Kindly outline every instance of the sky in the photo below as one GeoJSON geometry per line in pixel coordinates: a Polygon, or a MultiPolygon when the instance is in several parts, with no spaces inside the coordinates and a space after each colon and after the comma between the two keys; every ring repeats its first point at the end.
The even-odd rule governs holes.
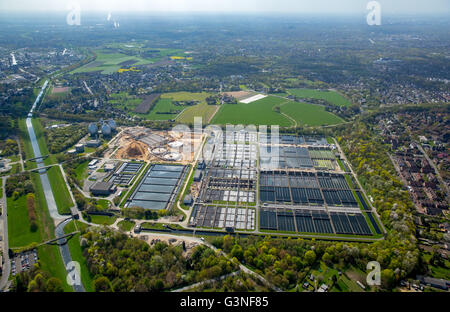
{"type": "MultiPolygon", "coordinates": [[[[311,13],[320,14],[353,14],[367,11],[366,7],[370,0],[37,0],[0,0],[0,12],[13,11],[69,11],[69,5],[73,2],[78,3],[83,11],[101,11],[105,12],[136,11],[167,12],[223,12],[238,13],[261,12],[311,13]]],[[[450,13],[450,0],[378,0],[385,14],[411,14],[450,13]]]]}

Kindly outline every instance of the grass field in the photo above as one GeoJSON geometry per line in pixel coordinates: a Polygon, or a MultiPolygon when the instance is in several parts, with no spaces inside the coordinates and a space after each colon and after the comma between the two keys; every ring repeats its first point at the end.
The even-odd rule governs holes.
{"type": "Polygon", "coordinates": [[[75,171],[76,177],[80,185],[84,185],[84,181],[88,176],[88,171],[89,161],[86,161],[82,163],[77,167],[76,166],[75,171]]]}
{"type": "Polygon", "coordinates": [[[303,98],[321,99],[338,106],[350,106],[351,102],[347,99],[337,92],[333,91],[325,91],[310,89],[289,89],[287,92],[292,95],[303,98]]]}
{"type": "Polygon", "coordinates": [[[162,98],[169,98],[173,101],[196,101],[201,102],[194,106],[187,107],[185,111],[178,116],[177,121],[181,123],[186,123],[186,124],[194,122],[194,117],[202,117],[203,124],[207,123],[218,107],[214,105],[208,105],[204,100],[212,94],[206,92],[200,93],[176,92],[178,93],[171,93],[162,95],[162,98]]]}
{"type": "Polygon", "coordinates": [[[10,248],[14,248],[23,247],[27,246],[34,242],[40,242],[42,238],[40,230],[38,225],[38,229],[35,233],[30,231],[30,225],[26,203],[26,195],[19,197],[16,201],[9,197],[7,198],[8,218],[8,231],[10,248]]]}
{"type": "Polygon", "coordinates": [[[223,125],[228,124],[232,124],[236,125],[240,124],[247,125],[279,125],[282,127],[288,127],[293,126],[293,122],[286,117],[274,111],[274,106],[280,106],[288,101],[282,98],[271,96],[269,96],[263,99],[247,104],[240,103],[236,104],[224,104],[220,109],[213,119],[211,123],[223,125]]]}
{"type": "Polygon", "coordinates": [[[107,102],[110,104],[119,109],[131,112],[142,102],[142,99],[132,95],[130,95],[126,92],[122,92],[120,93],[116,93],[110,94],[110,98],[112,98],[107,102]]]}
{"type": "Polygon", "coordinates": [[[123,231],[127,232],[131,230],[134,226],[135,224],[136,223],[132,221],[128,221],[122,220],[124,221],[121,221],[117,224],[119,228],[123,231]]]}
{"type": "Polygon", "coordinates": [[[55,245],[44,245],[37,248],[39,260],[42,270],[49,272],[51,276],[59,279],[62,283],[63,288],[65,292],[72,292],[73,288],[67,284],[67,272],[63,261],[60,254],[59,247],[55,245]]]}
{"type": "Polygon", "coordinates": [[[74,204],[72,200],[66,184],[62,175],[60,168],[56,166],[50,168],[47,172],[51,186],[54,195],[58,210],[59,214],[65,215],[70,214],[70,209],[74,204]]]}
{"type": "Polygon", "coordinates": [[[178,115],[180,113],[175,113],[167,114],[165,113],[171,112],[175,111],[176,110],[183,110],[184,108],[185,107],[175,106],[170,98],[162,98],[157,101],[157,102],[153,108],[152,108],[148,114],[138,114],[138,115],[143,117],[148,120],[171,120],[175,119],[178,115]],[[166,114],[161,114],[160,113],[164,113],[166,114]]]}
{"type": "Polygon", "coordinates": [[[112,217],[100,215],[90,215],[91,219],[91,222],[96,224],[103,225],[111,225],[116,221],[117,217],[113,216],[112,217]]]}
{"type": "Polygon", "coordinates": [[[106,53],[106,51],[100,50],[96,51],[97,57],[95,61],[87,64],[71,72],[72,74],[79,73],[95,72],[99,71],[103,74],[111,74],[118,71],[123,66],[120,64],[127,62],[126,64],[136,66],[141,65],[145,65],[154,63],[154,61],[136,56],[131,56],[121,53],[106,53]]]}
{"type": "Polygon", "coordinates": [[[296,102],[289,102],[281,107],[281,112],[287,115],[296,120],[299,125],[306,126],[316,126],[331,125],[338,124],[343,122],[343,120],[337,116],[324,110],[326,109],[322,106],[296,102]]]}
{"type": "Polygon", "coordinates": [[[194,117],[202,117],[203,123],[206,123],[210,119],[217,109],[217,106],[213,105],[208,105],[204,100],[212,94],[204,92],[202,93],[178,92],[173,93],[169,93],[163,94],[152,110],[147,115],[140,115],[149,120],[171,120],[176,119],[177,122],[188,124],[192,124],[194,121],[194,117]],[[177,106],[172,103],[177,101],[196,101],[200,103],[193,106],[177,106]],[[158,112],[174,112],[170,114],[158,114],[158,112]]]}

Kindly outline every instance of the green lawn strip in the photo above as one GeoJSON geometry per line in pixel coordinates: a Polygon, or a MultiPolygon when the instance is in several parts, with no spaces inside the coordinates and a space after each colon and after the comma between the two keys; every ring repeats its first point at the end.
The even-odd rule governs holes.
{"type": "MultiPolygon", "coordinates": [[[[186,195],[190,193],[190,188],[193,182],[195,173],[196,172],[194,171],[199,169],[194,169],[188,181],[185,189],[183,193],[180,192],[177,197],[177,199],[175,202],[175,203],[181,200],[180,207],[185,210],[189,210],[190,207],[184,205],[184,199],[186,195]]],[[[190,168],[187,170],[191,170],[191,166],[190,168]]]]}
{"type": "Polygon", "coordinates": [[[144,222],[146,223],[142,223],[141,226],[142,229],[155,230],[167,230],[167,228],[163,226],[166,224],[160,223],[156,223],[144,222]]]}
{"type": "Polygon", "coordinates": [[[9,244],[11,249],[28,246],[33,243],[38,243],[42,241],[41,231],[39,229],[41,225],[39,223],[37,231],[33,232],[30,229],[30,225],[26,203],[26,196],[24,195],[17,199],[18,200],[13,200],[13,198],[7,197],[8,219],[8,228],[9,244]]]}
{"type": "Polygon", "coordinates": [[[338,164],[342,171],[346,171],[344,166],[341,160],[339,159],[337,159],[338,164]]]}
{"type": "Polygon", "coordinates": [[[44,159],[44,164],[46,165],[50,165],[56,163],[54,155],[50,155],[47,146],[45,139],[44,133],[44,129],[39,119],[32,119],[32,123],[33,127],[42,157],[48,155],[48,157],[44,159]]]}
{"type": "MultiPolygon", "coordinates": [[[[71,255],[73,261],[77,261],[80,265],[81,274],[81,280],[84,287],[87,292],[94,292],[95,290],[93,286],[93,278],[90,273],[88,268],[86,259],[83,255],[83,251],[80,244],[80,237],[82,236],[78,233],[68,240],[68,245],[71,255]]],[[[76,221],[76,228],[74,221],[72,221],[66,225],[65,229],[65,233],[71,233],[88,227],[87,225],[81,222],[76,221]]]]}
{"type": "Polygon", "coordinates": [[[328,144],[335,144],[335,143],[332,137],[327,137],[326,139],[328,144]]]}
{"type": "Polygon", "coordinates": [[[90,215],[91,219],[91,223],[93,223],[101,225],[112,225],[117,219],[117,217],[116,216],[112,216],[94,215],[90,215]]]}
{"type": "Polygon", "coordinates": [[[52,277],[58,278],[61,282],[63,286],[64,292],[73,292],[73,287],[67,284],[67,272],[63,261],[60,252],[59,247],[55,245],[43,245],[37,248],[40,265],[43,271],[49,272],[52,277]]]}
{"type": "Polygon", "coordinates": [[[70,208],[74,206],[74,204],[72,200],[68,189],[60,169],[58,166],[52,166],[47,172],[51,186],[55,199],[59,213],[63,215],[70,215],[70,208]]]}
{"type": "Polygon", "coordinates": [[[122,220],[124,221],[121,221],[117,224],[119,228],[123,231],[127,232],[131,230],[134,227],[135,223],[136,222],[130,221],[122,220]]]}
{"type": "MultiPolygon", "coordinates": [[[[26,124],[26,120],[24,119],[20,119],[19,122],[19,129],[21,138],[24,144],[24,150],[26,157],[26,159],[30,159],[34,158],[34,154],[33,150],[29,136],[26,124]]],[[[35,162],[26,162],[25,165],[25,169],[27,170],[36,168],[37,166],[35,162]]]]}
{"type": "MultiPolygon", "coordinates": [[[[366,222],[368,225],[372,233],[372,234],[376,235],[376,233],[375,229],[366,212],[364,210],[362,213],[365,218],[366,222]]],[[[380,227],[379,227],[380,229],[382,228],[380,227]]]]}
{"type": "Polygon", "coordinates": [[[87,160],[79,165],[74,171],[77,179],[80,184],[80,185],[84,185],[84,181],[88,176],[88,172],[89,160],[87,160]]]}

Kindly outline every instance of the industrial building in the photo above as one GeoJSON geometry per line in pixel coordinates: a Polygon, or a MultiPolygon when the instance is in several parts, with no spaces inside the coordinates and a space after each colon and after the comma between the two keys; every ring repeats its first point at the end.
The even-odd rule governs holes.
{"type": "Polygon", "coordinates": [[[90,192],[95,196],[108,196],[116,192],[117,188],[113,183],[109,182],[98,182],[96,183],[90,187],[90,192]]]}

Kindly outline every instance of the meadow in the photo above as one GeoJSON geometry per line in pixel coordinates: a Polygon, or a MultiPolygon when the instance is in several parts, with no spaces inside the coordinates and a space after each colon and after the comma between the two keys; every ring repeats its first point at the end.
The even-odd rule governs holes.
{"type": "Polygon", "coordinates": [[[286,91],[291,95],[294,95],[298,97],[304,98],[321,99],[326,101],[333,105],[342,106],[350,106],[351,102],[347,99],[337,92],[333,91],[325,91],[310,89],[290,89],[286,91]]]}
{"type": "Polygon", "coordinates": [[[150,51],[150,49],[145,49],[142,44],[132,43],[133,44],[118,43],[107,46],[105,49],[95,50],[97,57],[94,61],[83,66],[71,72],[73,74],[95,72],[99,71],[103,74],[111,74],[120,70],[124,66],[135,66],[152,64],[160,61],[167,57],[176,59],[185,57],[183,50],[173,49],[151,49],[152,55],[148,57],[142,57],[134,55],[126,55],[130,52],[143,53],[150,51]]]}
{"type": "Polygon", "coordinates": [[[322,106],[298,102],[294,102],[290,101],[290,102],[282,106],[281,107],[281,112],[287,115],[296,120],[299,125],[306,126],[316,126],[333,125],[338,124],[344,122],[341,118],[329,112],[325,111],[325,108],[322,106]]]}
{"type": "Polygon", "coordinates": [[[207,104],[205,99],[212,94],[204,92],[200,93],[180,92],[175,92],[173,93],[169,93],[163,94],[152,110],[147,114],[142,116],[149,120],[171,120],[176,119],[177,122],[188,124],[193,123],[195,117],[202,117],[204,124],[208,121],[216,111],[217,106],[207,104]],[[196,105],[190,106],[177,106],[172,103],[178,101],[193,101],[200,102],[196,105]],[[179,111],[178,113],[168,114],[158,114],[158,112],[172,112],[179,111]]]}
{"type": "Polygon", "coordinates": [[[232,124],[236,125],[240,124],[247,125],[279,125],[282,127],[288,127],[293,126],[293,122],[281,114],[274,111],[275,106],[280,106],[288,101],[285,99],[273,96],[269,96],[265,98],[248,104],[239,103],[237,104],[224,104],[220,109],[213,119],[211,123],[223,125],[228,124],[232,124]]]}
{"type": "Polygon", "coordinates": [[[81,73],[95,72],[99,71],[103,74],[111,74],[118,71],[122,66],[124,64],[136,66],[141,65],[146,65],[154,63],[154,61],[136,56],[131,56],[121,53],[106,53],[103,51],[96,51],[97,57],[95,61],[87,64],[71,72],[72,74],[81,73]]]}

